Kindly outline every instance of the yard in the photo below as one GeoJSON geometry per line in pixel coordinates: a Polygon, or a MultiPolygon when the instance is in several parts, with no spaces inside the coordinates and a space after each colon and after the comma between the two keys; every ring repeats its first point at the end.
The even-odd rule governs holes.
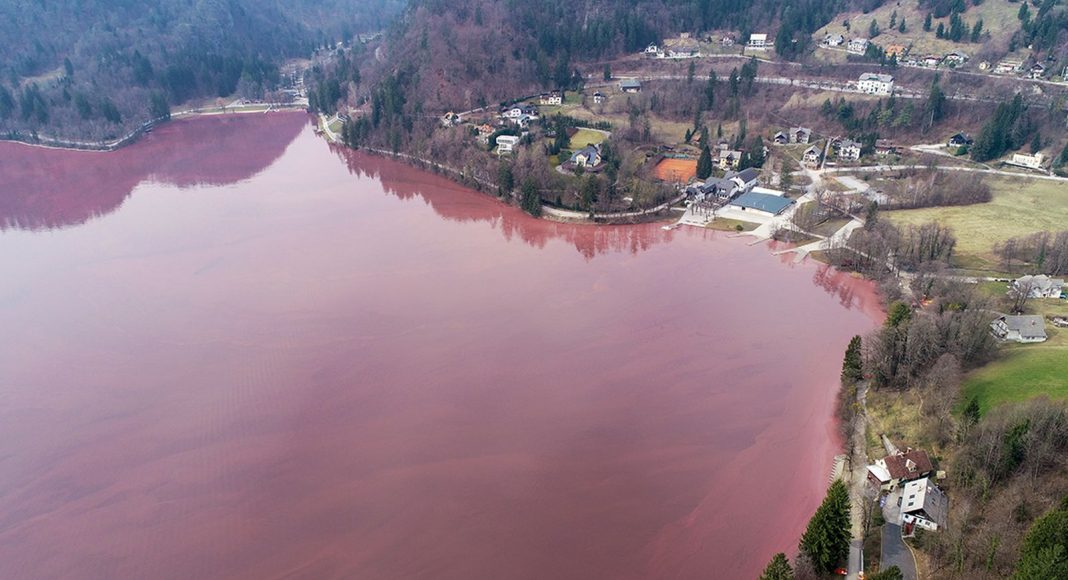
{"type": "Polygon", "coordinates": [[[600,144],[607,138],[604,133],[590,129],[580,128],[576,134],[571,137],[569,147],[574,150],[577,150],[592,144],[600,144]]]}
{"type": "Polygon", "coordinates": [[[968,206],[930,208],[887,212],[889,219],[899,225],[937,221],[952,228],[958,239],[956,249],[958,266],[981,271],[996,271],[998,261],[993,252],[995,245],[1009,238],[1044,231],[1058,231],[1068,228],[1068,184],[1044,180],[998,177],[986,179],[994,191],[992,202],[968,206]]]}

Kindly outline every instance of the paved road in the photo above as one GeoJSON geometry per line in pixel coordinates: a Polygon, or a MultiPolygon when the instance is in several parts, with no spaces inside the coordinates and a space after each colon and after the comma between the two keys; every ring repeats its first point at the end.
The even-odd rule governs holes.
{"type": "Polygon", "coordinates": [[[880,571],[885,570],[891,566],[896,565],[901,570],[904,580],[916,580],[917,576],[914,558],[901,537],[901,528],[898,524],[885,523],[882,529],[882,542],[880,564],[880,571]]]}

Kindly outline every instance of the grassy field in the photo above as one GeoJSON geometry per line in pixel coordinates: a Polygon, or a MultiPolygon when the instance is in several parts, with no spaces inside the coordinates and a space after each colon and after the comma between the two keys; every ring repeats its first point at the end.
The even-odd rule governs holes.
{"type": "Polygon", "coordinates": [[[586,129],[580,129],[570,140],[570,147],[575,150],[577,150],[592,144],[599,144],[605,140],[605,135],[597,131],[586,129]]]}
{"type": "Polygon", "coordinates": [[[726,218],[718,217],[710,223],[706,225],[707,228],[717,230],[726,231],[752,231],[761,225],[759,224],[726,218]],[[739,230],[737,226],[741,226],[741,229],[739,230]]]}
{"type": "Polygon", "coordinates": [[[998,262],[992,251],[995,245],[1011,237],[1021,236],[1041,231],[1058,231],[1068,228],[1068,187],[1063,183],[1041,180],[999,177],[987,179],[995,194],[992,202],[969,206],[932,208],[887,212],[887,216],[896,224],[919,224],[931,221],[937,221],[953,228],[958,238],[956,249],[958,266],[976,270],[994,270],[998,262]]]}

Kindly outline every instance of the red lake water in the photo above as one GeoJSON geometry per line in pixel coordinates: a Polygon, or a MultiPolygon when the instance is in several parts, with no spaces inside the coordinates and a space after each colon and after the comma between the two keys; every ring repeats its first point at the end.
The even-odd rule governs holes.
{"type": "Polygon", "coordinates": [[[500,579],[754,578],[776,551],[794,552],[805,523],[822,499],[839,442],[833,412],[842,354],[850,336],[870,330],[882,316],[871,286],[822,266],[774,255],[768,246],[706,230],[563,225],[533,219],[490,198],[399,163],[335,149],[316,136],[303,113],[209,118],[167,124],[134,146],[112,153],[65,152],[0,143],[0,577],[7,579],[223,578],[500,579]]]}

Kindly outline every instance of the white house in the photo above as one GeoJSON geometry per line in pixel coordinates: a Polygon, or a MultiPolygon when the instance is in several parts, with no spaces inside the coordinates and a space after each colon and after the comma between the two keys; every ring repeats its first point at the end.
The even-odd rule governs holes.
{"type": "Polygon", "coordinates": [[[548,93],[544,93],[539,96],[539,104],[547,106],[558,106],[562,104],[563,100],[563,94],[559,91],[553,91],[548,93]]]}
{"type": "Polygon", "coordinates": [[[496,138],[497,150],[498,154],[513,153],[520,140],[520,137],[511,135],[500,135],[496,138]]]}
{"type": "Polygon", "coordinates": [[[945,55],[944,60],[949,63],[952,63],[958,65],[963,64],[969,59],[968,55],[962,52],[950,52],[945,55]]]}
{"type": "Polygon", "coordinates": [[[875,95],[891,95],[893,91],[894,80],[892,75],[872,73],[865,73],[859,76],[858,85],[858,90],[863,93],[875,95]]]}
{"type": "Polygon", "coordinates": [[[751,34],[746,48],[757,50],[766,50],[769,46],[767,34],[761,33],[751,34]]]}
{"type": "Polygon", "coordinates": [[[1029,70],[1029,77],[1032,79],[1040,79],[1044,77],[1046,73],[1046,67],[1040,63],[1035,63],[1029,70]]]}
{"type": "Polygon", "coordinates": [[[537,109],[530,105],[515,105],[505,111],[502,116],[511,120],[517,119],[525,115],[537,118],[537,109]]]}
{"type": "Polygon", "coordinates": [[[651,44],[642,52],[647,56],[658,57],[662,57],[663,53],[659,47],[655,44],[651,44]]]}
{"type": "Polygon", "coordinates": [[[855,161],[860,159],[862,147],[859,143],[849,139],[841,141],[838,148],[838,158],[846,160],[851,160],[855,161]]]}
{"type": "Polygon", "coordinates": [[[847,45],[847,52],[854,54],[862,55],[866,53],[869,44],[869,40],[864,38],[851,38],[847,45]]]}
{"type": "Polygon", "coordinates": [[[993,334],[1001,340],[1023,343],[1029,343],[1044,342],[1047,338],[1043,317],[1035,315],[1022,315],[1014,316],[1006,315],[998,318],[991,323],[993,334]]]}
{"type": "Polygon", "coordinates": [[[835,35],[827,34],[824,38],[823,43],[825,46],[832,47],[836,47],[840,46],[845,43],[845,39],[843,35],[835,35]]]}
{"type": "Polygon", "coordinates": [[[819,148],[812,146],[805,151],[803,155],[803,163],[810,168],[817,168],[822,160],[822,152],[819,148]]]}
{"type": "Polygon", "coordinates": [[[945,527],[948,510],[948,499],[945,495],[930,478],[924,478],[906,483],[902,491],[901,504],[902,521],[906,524],[911,524],[930,531],[936,531],[945,527]]]}
{"type": "Polygon", "coordinates": [[[593,94],[593,102],[596,104],[602,104],[606,99],[605,95],[598,91],[593,94]]]}
{"type": "Polygon", "coordinates": [[[804,127],[795,127],[790,129],[789,135],[789,143],[806,144],[810,143],[812,130],[804,127]]]}
{"type": "Polygon", "coordinates": [[[699,58],[701,55],[698,42],[694,39],[690,38],[688,34],[684,34],[680,38],[666,40],[664,48],[666,58],[677,59],[699,58]]]}
{"type": "Polygon", "coordinates": [[[1009,164],[1032,169],[1042,169],[1045,159],[1043,154],[1041,152],[1031,155],[1020,153],[1014,153],[1010,161],[1008,161],[1009,164]]]}
{"type": "Polygon", "coordinates": [[[1060,298],[1064,290],[1065,283],[1065,279],[1055,279],[1043,274],[1039,275],[1028,275],[1020,277],[1014,281],[1012,287],[1015,292],[1027,292],[1028,296],[1032,298],[1060,298]]]}
{"type": "Polygon", "coordinates": [[[725,177],[737,185],[738,190],[746,192],[752,191],[757,184],[760,173],[756,168],[748,168],[739,172],[727,174],[725,177]]]}

